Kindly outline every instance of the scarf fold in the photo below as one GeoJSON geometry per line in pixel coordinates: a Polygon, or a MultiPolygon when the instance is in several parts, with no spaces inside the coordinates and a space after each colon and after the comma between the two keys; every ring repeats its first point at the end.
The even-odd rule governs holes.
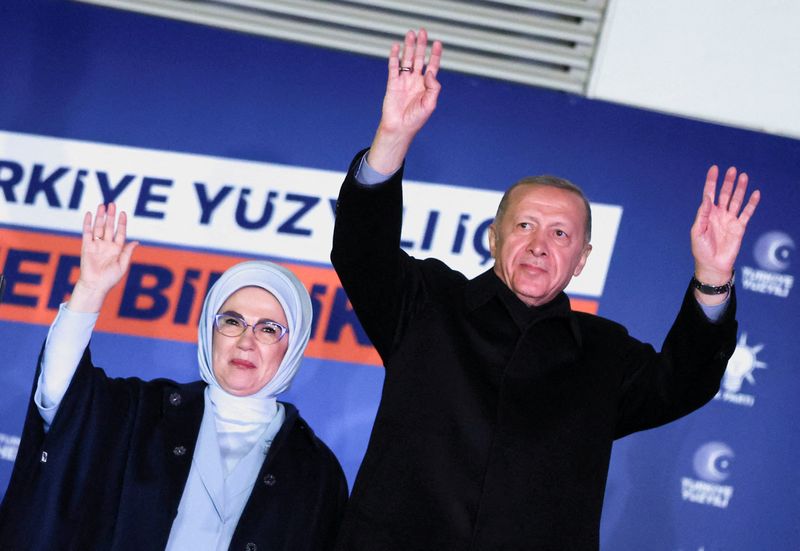
{"type": "Polygon", "coordinates": [[[209,386],[206,390],[214,416],[218,444],[226,478],[257,443],[265,428],[274,419],[278,408],[276,399],[271,397],[263,398],[236,397],[215,386],[209,386]]]}

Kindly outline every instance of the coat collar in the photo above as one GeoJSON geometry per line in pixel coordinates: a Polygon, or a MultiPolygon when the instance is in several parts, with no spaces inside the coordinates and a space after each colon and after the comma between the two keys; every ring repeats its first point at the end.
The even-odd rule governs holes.
{"type": "Polygon", "coordinates": [[[530,307],[523,303],[497,276],[492,267],[482,274],[467,282],[465,289],[465,301],[468,311],[473,311],[494,299],[501,302],[520,331],[524,331],[532,325],[546,319],[563,318],[567,320],[576,342],[580,347],[582,340],[577,320],[571,309],[569,299],[563,291],[556,296],[553,300],[541,306],[535,307],[530,307]]]}
{"type": "Polygon", "coordinates": [[[270,447],[265,465],[269,463],[277,455],[284,444],[288,436],[292,431],[296,423],[313,439],[314,434],[300,417],[297,409],[293,404],[286,402],[278,402],[284,407],[285,417],[281,428],[275,436],[270,447]]]}

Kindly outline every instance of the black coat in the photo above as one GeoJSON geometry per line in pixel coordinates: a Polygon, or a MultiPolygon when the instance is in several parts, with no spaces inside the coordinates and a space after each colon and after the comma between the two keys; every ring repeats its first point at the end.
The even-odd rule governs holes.
{"type": "MultiPolygon", "coordinates": [[[[181,384],[164,379],[145,382],[137,378],[109,379],[101,369],[94,368],[87,349],[49,430],[45,435],[40,414],[31,399],[11,480],[0,509],[0,550],[163,550],[186,483],[204,409],[204,382],[181,384]]],[[[347,497],[347,483],[336,457],[314,434],[293,405],[285,403],[286,419],[273,441],[235,531],[229,549],[239,551],[318,551],[332,548],[347,497]]]]}
{"type": "Polygon", "coordinates": [[[354,180],[353,165],[340,191],[331,259],[357,314],[387,368],[383,393],[368,448],[354,485],[337,550],[450,550],[597,549],[604,491],[613,440],[633,432],[662,425],[695,410],[714,396],[736,342],[735,298],[718,324],[708,322],[689,290],[660,353],[629,336],[624,327],[597,316],[572,311],[564,293],[545,306],[529,309],[490,271],[470,281],[437,260],[414,260],[399,248],[402,208],[401,171],[383,186],[363,187],[354,180]]]}

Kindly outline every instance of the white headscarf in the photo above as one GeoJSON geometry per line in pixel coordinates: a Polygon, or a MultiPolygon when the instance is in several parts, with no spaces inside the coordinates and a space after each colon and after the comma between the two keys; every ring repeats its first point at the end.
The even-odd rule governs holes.
{"type": "Polygon", "coordinates": [[[248,261],[237,264],[230,268],[217,280],[209,291],[205,299],[198,329],[198,357],[200,376],[210,386],[222,390],[214,374],[212,364],[212,342],[214,327],[214,317],[231,294],[244,287],[251,286],[260,287],[271,293],[279,302],[285,313],[288,324],[288,348],[273,378],[257,392],[245,398],[273,398],[288,388],[299,367],[310,336],[312,317],[312,307],[310,298],[306,289],[293,273],[285,268],[267,261],[248,261]]]}

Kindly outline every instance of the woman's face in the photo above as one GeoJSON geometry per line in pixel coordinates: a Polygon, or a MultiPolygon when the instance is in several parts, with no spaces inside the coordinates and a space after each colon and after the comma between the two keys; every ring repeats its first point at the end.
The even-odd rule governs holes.
{"type": "Polygon", "coordinates": [[[287,327],[288,323],[284,312],[278,300],[270,293],[259,287],[243,287],[229,296],[217,313],[225,313],[241,317],[249,325],[240,337],[224,336],[214,329],[212,340],[212,368],[219,385],[230,394],[238,396],[246,396],[254,394],[266,385],[274,376],[288,348],[289,333],[275,344],[266,344],[256,340],[251,326],[261,321],[273,321],[287,327]]]}

